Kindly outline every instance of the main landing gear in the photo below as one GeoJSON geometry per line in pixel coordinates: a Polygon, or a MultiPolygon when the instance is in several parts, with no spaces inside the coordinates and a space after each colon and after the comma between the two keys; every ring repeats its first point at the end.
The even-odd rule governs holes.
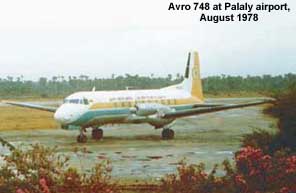
{"type": "Polygon", "coordinates": [[[173,130],[168,128],[164,128],[162,132],[162,139],[165,140],[169,140],[174,138],[174,131],[173,130]]]}
{"type": "Polygon", "coordinates": [[[92,138],[95,140],[99,140],[103,138],[103,130],[99,128],[93,128],[92,133],[92,138]]]}
{"type": "MultiPolygon", "coordinates": [[[[170,140],[174,138],[174,134],[175,135],[173,130],[169,128],[164,128],[162,132],[161,136],[163,140],[170,140]]],[[[99,140],[103,138],[103,130],[97,127],[92,129],[92,134],[91,132],[92,139],[97,140],[99,140]]],[[[86,129],[84,128],[80,130],[80,134],[77,137],[77,142],[80,143],[86,143],[87,141],[87,136],[85,135],[86,129]]]]}
{"type": "MultiPolygon", "coordinates": [[[[93,128],[92,130],[91,137],[92,135],[92,139],[97,140],[99,140],[103,138],[103,130],[99,128],[93,128]]],[[[86,143],[87,141],[87,137],[84,133],[86,132],[86,129],[84,128],[80,130],[80,134],[77,137],[77,142],[80,143],[86,143]]]]}

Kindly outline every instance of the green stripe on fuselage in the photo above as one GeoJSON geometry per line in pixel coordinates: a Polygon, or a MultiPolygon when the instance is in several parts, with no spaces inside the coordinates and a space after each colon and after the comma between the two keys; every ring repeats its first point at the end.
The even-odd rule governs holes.
{"type": "MultiPolygon", "coordinates": [[[[105,118],[110,116],[110,118],[114,117],[114,119],[118,118],[119,117],[126,117],[131,114],[131,112],[130,108],[115,108],[113,109],[98,109],[90,110],[81,115],[78,119],[70,124],[71,125],[75,125],[80,126],[87,125],[91,122],[96,119],[105,118]]],[[[176,105],[172,106],[169,106],[172,108],[176,110],[176,111],[183,110],[192,109],[193,105],[176,105]]]]}

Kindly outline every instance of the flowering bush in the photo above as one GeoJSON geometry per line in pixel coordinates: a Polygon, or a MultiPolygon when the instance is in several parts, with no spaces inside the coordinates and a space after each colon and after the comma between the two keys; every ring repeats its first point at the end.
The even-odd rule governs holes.
{"type": "Polygon", "coordinates": [[[227,193],[236,192],[239,188],[237,184],[234,181],[235,172],[229,161],[225,160],[222,164],[224,168],[225,174],[224,176],[216,176],[216,171],[219,165],[215,165],[213,169],[208,173],[205,170],[205,164],[201,163],[197,165],[193,164],[186,164],[183,160],[178,168],[178,174],[171,174],[162,179],[162,183],[160,188],[161,192],[176,193],[227,193]]]}
{"type": "Polygon", "coordinates": [[[265,130],[256,128],[252,133],[250,133],[243,135],[242,142],[242,146],[245,147],[250,146],[256,148],[260,148],[263,152],[268,154],[272,154],[271,150],[270,149],[270,145],[273,144],[273,143],[277,137],[278,134],[273,134],[265,130]]]}
{"type": "Polygon", "coordinates": [[[296,192],[296,155],[289,156],[288,157],[284,151],[279,151],[273,156],[263,154],[262,150],[253,148],[249,146],[244,148],[243,148],[235,155],[235,159],[236,163],[237,173],[245,183],[247,186],[247,192],[253,192],[257,191],[262,192],[266,192],[270,191],[279,192],[283,188],[290,191],[287,192],[296,192]]]}
{"type": "Polygon", "coordinates": [[[188,165],[183,163],[178,168],[178,174],[169,175],[164,178],[161,186],[163,192],[194,193],[233,193],[237,192],[248,193],[268,193],[272,192],[287,193],[291,193],[296,192],[296,156],[287,155],[284,151],[278,152],[272,157],[270,155],[264,154],[262,150],[248,146],[237,152],[235,156],[235,167],[230,166],[229,161],[224,161],[223,163],[225,174],[224,176],[215,176],[217,165],[208,175],[205,171],[203,164],[195,165],[188,165]]]}
{"type": "Polygon", "coordinates": [[[87,175],[79,172],[75,169],[67,166],[69,158],[55,153],[55,148],[48,148],[38,144],[34,144],[29,150],[22,150],[18,148],[11,148],[11,154],[7,156],[2,156],[5,162],[3,166],[0,167],[0,192],[7,193],[83,193],[97,193],[101,192],[108,193],[114,193],[118,192],[117,185],[112,183],[111,180],[110,173],[112,169],[109,161],[98,163],[92,170],[91,174],[87,175]]]}

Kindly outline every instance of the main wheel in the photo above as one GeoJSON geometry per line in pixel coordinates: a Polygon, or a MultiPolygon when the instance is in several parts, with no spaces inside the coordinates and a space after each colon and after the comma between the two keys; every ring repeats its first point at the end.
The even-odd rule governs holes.
{"type": "Polygon", "coordinates": [[[77,136],[77,142],[80,143],[86,143],[87,139],[87,136],[83,134],[81,134],[77,136]]]}
{"type": "Polygon", "coordinates": [[[102,139],[103,135],[103,130],[98,128],[94,128],[92,131],[92,138],[96,140],[98,140],[102,139]]]}
{"type": "Polygon", "coordinates": [[[174,137],[174,131],[171,129],[163,129],[162,134],[162,139],[167,140],[173,139],[174,137]]]}

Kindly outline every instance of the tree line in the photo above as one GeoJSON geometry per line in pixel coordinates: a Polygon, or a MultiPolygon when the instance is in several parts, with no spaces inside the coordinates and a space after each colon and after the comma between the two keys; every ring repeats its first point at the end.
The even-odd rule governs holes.
{"type": "MultiPolygon", "coordinates": [[[[90,91],[94,87],[98,90],[113,90],[136,89],[152,89],[159,88],[179,83],[183,80],[183,77],[178,74],[175,76],[169,74],[165,77],[155,77],[153,74],[149,76],[143,76],[126,74],[118,76],[113,75],[109,78],[91,78],[85,75],[63,77],[65,76],[54,76],[51,78],[40,77],[38,81],[24,80],[23,77],[13,77],[9,76],[5,78],[0,78],[0,98],[19,97],[63,97],[77,91],[90,91]]],[[[239,92],[248,93],[248,92],[257,93],[263,95],[269,95],[283,91],[292,86],[296,86],[296,74],[290,73],[289,74],[273,76],[272,75],[252,76],[231,76],[227,75],[211,76],[202,79],[204,93],[215,95],[230,93],[241,93],[239,92]]]]}

